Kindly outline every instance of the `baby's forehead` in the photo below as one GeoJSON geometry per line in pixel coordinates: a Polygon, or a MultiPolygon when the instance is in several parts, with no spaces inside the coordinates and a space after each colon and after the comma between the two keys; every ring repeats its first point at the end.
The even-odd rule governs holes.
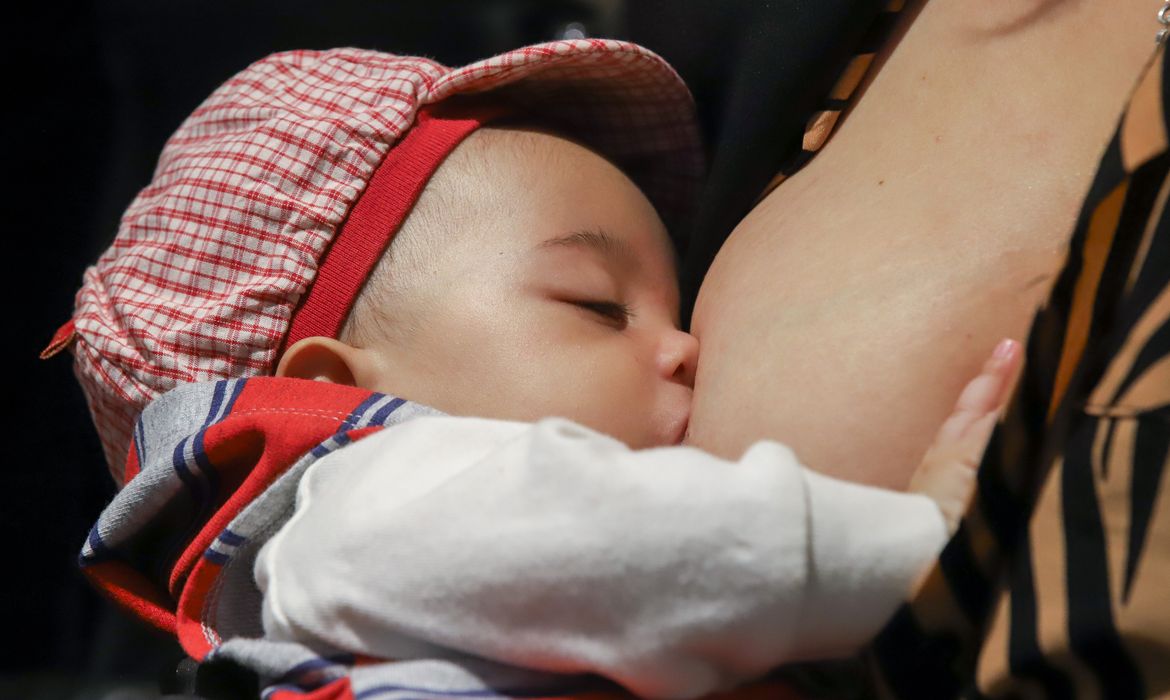
{"type": "Polygon", "coordinates": [[[586,194],[602,185],[624,189],[646,203],[648,211],[655,211],[642,189],[615,163],[583,140],[546,126],[522,123],[517,125],[487,126],[473,133],[453,151],[435,176],[442,177],[450,162],[456,176],[497,184],[502,176],[538,188],[544,185],[564,184],[567,176],[574,186],[586,194]]]}
{"type": "Polygon", "coordinates": [[[674,248],[654,205],[621,169],[586,144],[551,128],[530,124],[484,126],[471,133],[437,169],[399,236],[410,250],[404,257],[390,251],[388,263],[393,266],[397,257],[427,259],[452,271],[482,267],[485,254],[513,259],[534,271],[572,271],[578,275],[607,270],[623,282],[673,289],[678,287],[674,248]]]}
{"type": "Polygon", "coordinates": [[[596,152],[567,135],[547,127],[530,124],[486,126],[476,130],[454,149],[436,173],[436,177],[453,169],[464,169],[463,176],[491,178],[506,170],[522,170],[537,173],[564,166],[566,161],[588,157],[603,158],[596,152]]]}
{"type": "Polygon", "coordinates": [[[540,123],[523,121],[484,126],[472,133],[453,151],[440,169],[446,168],[448,162],[469,166],[479,166],[479,172],[469,174],[489,176],[505,167],[526,170],[537,175],[552,170],[560,170],[568,167],[590,165],[589,177],[621,178],[637,189],[633,181],[601,151],[571,133],[540,123]]]}

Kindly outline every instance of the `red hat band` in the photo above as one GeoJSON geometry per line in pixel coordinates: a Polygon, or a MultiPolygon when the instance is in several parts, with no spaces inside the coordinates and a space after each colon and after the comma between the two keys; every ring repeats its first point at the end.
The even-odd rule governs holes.
{"type": "Polygon", "coordinates": [[[292,316],[289,330],[281,350],[304,338],[313,336],[338,337],[357,296],[421,194],[427,183],[447,156],[472,132],[504,113],[499,107],[450,114],[434,109],[424,109],[419,112],[416,125],[390,150],[375,171],[366,188],[351,209],[333,241],[322,257],[316,278],[292,316]]]}

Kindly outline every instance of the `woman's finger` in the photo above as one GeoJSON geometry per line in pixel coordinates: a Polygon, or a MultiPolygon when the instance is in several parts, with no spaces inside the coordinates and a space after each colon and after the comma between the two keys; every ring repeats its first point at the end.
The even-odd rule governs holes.
{"type": "Polygon", "coordinates": [[[990,413],[997,413],[1004,405],[1018,369],[1021,355],[1019,342],[1005,338],[998,344],[978,375],[965,386],[957,401],[954,409],[937,434],[936,443],[953,443],[962,439],[974,424],[990,413]]]}
{"type": "Polygon", "coordinates": [[[970,425],[964,435],[955,443],[954,452],[957,459],[962,463],[976,469],[981,462],[992,433],[998,422],[998,412],[990,412],[985,414],[970,425]]]}

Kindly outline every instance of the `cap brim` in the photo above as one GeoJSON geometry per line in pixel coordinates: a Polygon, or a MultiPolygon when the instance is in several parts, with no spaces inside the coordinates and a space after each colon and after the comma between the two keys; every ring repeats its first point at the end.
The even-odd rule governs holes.
{"type": "Polygon", "coordinates": [[[459,68],[437,79],[419,101],[429,105],[461,95],[487,95],[517,105],[526,118],[543,123],[583,142],[617,164],[647,194],[680,244],[678,225],[697,193],[704,166],[692,95],[676,72],[659,56],[641,46],[616,40],[586,39],[552,42],[518,49],[459,68]]]}

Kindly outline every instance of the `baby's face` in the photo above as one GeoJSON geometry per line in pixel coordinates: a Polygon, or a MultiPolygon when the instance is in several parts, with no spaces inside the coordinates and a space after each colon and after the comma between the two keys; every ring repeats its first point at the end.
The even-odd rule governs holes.
{"type": "Polygon", "coordinates": [[[685,430],[690,408],[698,341],[678,329],[678,289],[670,244],[664,227],[650,203],[626,176],[599,155],[560,137],[540,133],[484,129],[472,135],[450,158],[474,158],[480,165],[462,170],[481,174],[450,214],[457,217],[455,232],[408,293],[419,312],[415,325],[397,342],[376,342],[366,349],[376,355],[377,373],[371,388],[412,399],[454,414],[523,420],[562,416],[617,437],[635,448],[679,442],[685,430]]]}

